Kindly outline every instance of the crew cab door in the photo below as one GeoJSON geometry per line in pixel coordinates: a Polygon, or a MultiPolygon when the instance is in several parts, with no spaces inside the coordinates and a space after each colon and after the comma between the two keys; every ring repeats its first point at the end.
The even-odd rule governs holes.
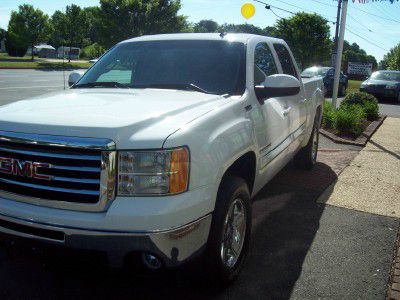
{"type": "MultiPolygon", "coordinates": [[[[253,113],[253,119],[260,151],[261,163],[261,167],[264,167],[290,144],[289,129],[290,123],[288,115],[288,103],[286,97],[273,97],[261,101],[257,100],[257,109],[253,113]]],[[[272,51],[267,43],[262,42],[256,45],[254,56],[254,86],[261,85],[265,80],[267,76],[279,73],[272,51]]]]}
{"type": "MultiPolygon", "coordinates": [[[[295,140],[305,131],[307,116],[307,101],[310,100],[305,98],[304,88],[302,84],[300,84],[301,88],[299,94],[285,97],[287,104],[289,112],[290,126],[290,132],[293,136],[295,140]]],[[[275,43],[274,46],[274,50],[276,51],[283,73],[297,78],[301,83],[301,79],[296,69],[294,60],[287,47],[283,44],[275,43]]]]}

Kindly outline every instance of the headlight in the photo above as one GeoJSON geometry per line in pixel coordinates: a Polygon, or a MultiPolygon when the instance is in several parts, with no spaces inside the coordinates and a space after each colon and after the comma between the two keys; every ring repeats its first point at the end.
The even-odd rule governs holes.
{"type": "Polygon", "coordinates": [[[397,85],[386,85],[386,89],[397,89],[397,85]]]}
{"type": "Polygon", "coordinates": [[[362,88],[364,88],[368,86],[369,85],[365,82],[364,81],[361,85],[362,88]]]}
{"type": "Polygon", "coordinates": [[[185,147],[175,149],[154,151],[120,151],[118,157],[118,196],[148,195],[151,194],[160,195],[176,194],[186,191],[188,187],[189,167],[189,150],[185,147]]]}

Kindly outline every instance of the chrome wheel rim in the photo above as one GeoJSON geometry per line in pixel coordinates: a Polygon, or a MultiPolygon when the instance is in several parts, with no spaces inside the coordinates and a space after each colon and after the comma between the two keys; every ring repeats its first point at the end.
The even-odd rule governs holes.
{"type": "Polygon", "coordinates": [[[241,254],[244,243],[246,231],[246,216],[245,207],[242,199],[236,198],[231,204],[228,210],[227,214],[225,218],[222,238],[221,247],[221,258],[224,265],[228,268],[233,268],[237,262],[241,254]]]}
{"type": "Polygon", "coordinates": [[[314,162],[316,162],[318,149],[318,128],[315,128],[314,131],[312,146],[312,158],[314,162]]]}

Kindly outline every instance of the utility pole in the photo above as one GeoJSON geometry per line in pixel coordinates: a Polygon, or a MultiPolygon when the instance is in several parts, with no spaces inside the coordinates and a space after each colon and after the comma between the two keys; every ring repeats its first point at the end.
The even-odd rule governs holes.
{"type": "Polygon", "coordinates": [[[336,108],[337,99],[338,93],[341,64],[342,58],[343,48],[346,23],[348,0],[343,0],[343,5],[342,9],[340,27],[340,31],[338,43],[338,50],[336,59],[335,70],[334,85],[333,87],[332,104],[335,110],[336,108]]]}
{"type": "Polygon", "coordinates": [[[338,7],[337,14],[336,27],[335,34],[334,43],[331,60],[332,67],[334,67],[336,63],[337,50],[338,44],[339,26],[340,22],[341,8],[342,4],[342,0],[338,0],[338,7]]]}

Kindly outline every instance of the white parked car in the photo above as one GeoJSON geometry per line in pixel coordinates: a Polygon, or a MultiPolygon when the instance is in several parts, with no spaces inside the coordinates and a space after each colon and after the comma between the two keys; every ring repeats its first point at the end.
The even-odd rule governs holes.
{"type": "Polygon", "coordinates": [[[301,79],[296,63],[290,50],[283,40],[248,34],[177,34],[146,36],[121,42],[106,54],[77,81],[77,76],[70,80],[73,85],[70,90],[21,101],[0,107],[0,231],[10,240],[16,236],[74,248],[98,250],[108,254],[110,264],[120,265],[131,252],[140,253],[144,264],[153,269],[178,266],[197,256],[202,256],[204,269],[211,277],[226,283],[237,277],[249,249],[251,226],[251,198],[292,159],[302,168],[310,169],[316,162],[323,96],[323,84],[320,78],[301,79]]]}

